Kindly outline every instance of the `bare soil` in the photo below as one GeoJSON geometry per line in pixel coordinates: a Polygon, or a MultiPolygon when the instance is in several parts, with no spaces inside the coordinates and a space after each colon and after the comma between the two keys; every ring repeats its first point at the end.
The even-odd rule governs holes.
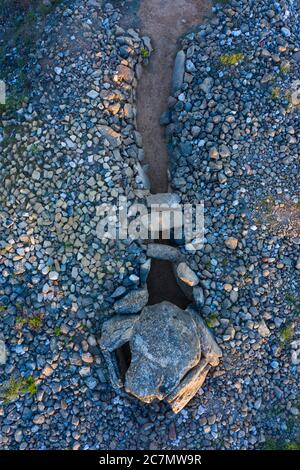
{"type": "Polygon", "coordinates": [[[142,135],[145,154],[145,163],[149,165],[149,174],[152,193],[167,192],[168,188],[167,172],[168,168],[168,156],[163,128],[159,124],[160,115],[167,110],[175,56],[178,48],[177,42],[182,35],[201,23],[211,10],[211,2],[207,0],[141,0],[137,15],[140,21],[141,34],[150,36],[154,50],[151,56],[149,64],[144,71],[142,78],[139,82],[137,92],[138,128],[142,135]]]}

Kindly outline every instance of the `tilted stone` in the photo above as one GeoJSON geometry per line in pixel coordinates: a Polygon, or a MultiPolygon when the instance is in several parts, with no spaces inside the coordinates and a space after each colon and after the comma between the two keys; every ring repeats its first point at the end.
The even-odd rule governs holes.
{"type": "Polygon", "coordinates": [[[135,323],[130,342],[130,346],[132,358],[131,364],[126,374],[125,387],[127,392],[148,403],[156,398],[161,400],[171,392],[180,382],[187,372],[200,362],[201,348],[196,325],[190,315],[176,306],[168,302],[163,303],[143,308],[139,321],[135,323]]]}
{"type": "Polygon", "coordinates": [[[119,314],[132,314],[140,312],[143,308],[148,302],[149,296],[147,289],[143,288],[144,289],[139,289],[131,291],[125,296],[119,300],[114,304],[114,310],[119,314]]]}

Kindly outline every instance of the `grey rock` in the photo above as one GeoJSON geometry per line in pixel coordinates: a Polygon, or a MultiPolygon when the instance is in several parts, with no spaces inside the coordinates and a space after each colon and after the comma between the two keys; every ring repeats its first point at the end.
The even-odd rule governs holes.
{"type": "Polygon", "coordinates": [[[63,69],[60,67],[55,67],[54,70],[57,75],[61,75],[63,69]]]}
{"type": "Polygon", "coordinates": [[[148,244],[147,249],[147,256],[151,258],[173,262],[180,261],[183,257],[183,256],[180,251],[176,248],[168,245],[160,244],[156,243],[158,244],[148,244]]]}
{"type": "Polygon", "coordinates": [[[166,399],[170,404],[174,412],[178,413],[195,395],[203,383],[210,368],[218,364],[222,353],[209,330],[197,312],[192,308],[183,310],[167,301],[156,305],[145,307],[140,315],[124,317],[114,317],[103,324],[101,339],[99,343],[110,374],[110,379],[114,387],[118,388],[122,387],[122,380],[115,353],[118,348],[128,342],[131,353],[131,363],[125,375],[125,390],[145,403],[149,403],[156,399],[162,400],[166,399]]]}
{"type": "Polygon", "coordinates": [[[135,322],[139,320],[140,316],[138,315],[131,315],[127,316],[115,316],[105,322],[104,323],[102,328],[101,337],[99,343],[102,350],[107,352],[111,352],[115,350],[130,340],[132,334],[132,330],[135,322]]]}
{"type": "Polygon", "coordinates": [[[295,53],[294,53],[292,57],[292,59],[296,62],[300,62],[300,51],[299,51],[295,53]]]}
{"type": "Polygon", "coordinates": [[[179,145],[180,152],[183,157],[188,157],[192,154],[193,148],[192,144],[189,142],[181,142],[179,145]]]}
{"type": "Polygon", "coordinates": [[[59,273],[55,271],[50,271],[49,274],[49,279],[53,281],[54,281],[58,280],[59,276],[59,273]]]}
{"type": "Polygon", "coordinates": [[[220,348],[216,342],[211,332],[201,317],[197,310],[196,310],[191,306],[189,306],[186,311],[191,315],[197,326],[197,331],[199,335],[201,344],[202,352],[203,355],[211,366],[215,366],[219,364],[220,359],[222,356],[222,352],[220,348]]]}
{"type": "Polygon", "coordinates": [[[114,388],[118,389],[123,387],[123,384],[115,351],[124,344],[130,340],[134,324],[138,320],[139,316],[131,316],[121,317],[116,316],[105,322],[102,328],[101,337],[99,343],[108,371],[110,380],[114,388]]]}
{"type": "Polygon", "coordinates": [[[181,281],[188,285],[188,286],[192,287],[196,286],[199,282],[199,280],[197,276],[193,270],[184,262],[180,262],[182,263],[179,263],[176,269],[177,275],[181,281]]]}
{"type": "Polygon", "coordinates": [[[89,0],[88,3],[89,6],[97,8],[101,8],[102,6],[103,0],[89,0]]]}
{"type": "Polygon", "coordinates": [[[140,221],[144,229],[149,229],[152,233],[156,233],[158,238],[160,230],[162,234],[162,238],[166,240],[170,238],[170,231],[174,229],[174,234],[178,240],[182,238],[182,211],[180,206],[170,208],[167,206],[163,206],[158,208],[153,208],[153,213],[150,219],[148,214],[140,217],[140,221]],[[153,215],[156,211],[156,217],[153,215]]]}
{"type": "Polygon", "coordinates": [[[190,371],[188,373],[182,382],[168,395],[166,399],[170,405],[174,413],[179,413],[189,402],[195,395],[202,386],[210,369],[210,366],[205,359],[200,361],[200,363],[190,371]]]}
{"type": "Polygon", "coordinates": [[[144,285],[147,281],[150,272],[151,266],[151,259],[148,259],[147,261],[140,266],[140,276],[141,284],[144,285]]]}
{"type": "Polygon", "coordinates": [[[270,335],[271,333],[264,320],[262,320],[258,328],[258,333],[259,331],[260,336],[265,337],[271,336],[270,335]]]}
{"type": "Polygon", "coordinates": [[[291,36],[291,32],[289,28],[285,27],[283,27],[282,26],[281,31],[286,38],[289,38],[291,36]]]}
{"type": "Polygon", "coordinates": [[[147,303],[149,298],[148,290],[146,288],[134,290],[130,292],[125,296],[119,300],[114,304],[114,310],[119,314],[132,314],[140,312],[147,303]]]}
{"type": "Polygon", "coordinates": [[[127,289],[123,286],[119,286],[113,293],[111,296],[111,298],[118,298],[125,294],[126,290],[127,289]]]}
{"type": "Polygon", "coordinates": [[[196,68],[193,62],[189,59],[186,62],[186,68],[187,72],[191,73],[196,71],[196,68]]]}
{"type": "Polygon", "coordinates": [[[160,204],[165,204],[169,206],[177,205],[180,204],[181,200],[180,195],[179,195],[175,193],[156,193],[158,194],[148,196],[147,199],[147,204],[148,206],[160,204]]]}
{"type": "Polygon", "coordinates": [[[151,42],[151,39],[147,36],[143,36],[142,39],[145,46],[148,50],[150,53],[154,50],[153,49],[151,42]]]}
{"type": "Polygon", "coordinates": [[[135,275],[136,274],[131,274],[129,277],[130,282],[133,284],[138,285],[140,281],[140,280],[139,276],[135,275]]]}
{"type": "Polygon", "coordinates": [[[206,94],[208,94],[210,92],[213,85],[214,81],[212,77],[209,77],[205,78],[201,85],[198,87],[206,94]]]}
{"type": "Polygon", "coordinates": [[[201,307],[204,305],[205,301],[204,292],[202,287],[198,285],[193,288],[193,297],[197,306],[201,307]]]}
{"type": "Polygon", "coordinates": [[[230,156],[231,154],[229,147],[225,145],[221,145],[219,149],[219,152],[222,158],[225,158],[230,156]]]}
{"type": "Polygon", "coordinates": [[[93,100],[97,98],[99,95],[99,93],[98,92],[94,90],[90,90],[87,94],[88,97],[93,100]]]}
{"type": "Polygon", "coordinates": [[[146,403],[152,402],[156,398],[162,400],[178,385],[187,372],[199,362],[201,353],[200,341],[197,335],[196,326],[188,314],[169,302],[164,302],[157,305],[145,307],[141,315],[139,321],[135,323],[130,344],[132,360],[125,379],[125,390],[146,403]]]}
{"type": "Polygon", "coordinates": [[[143,187],[146,190],[150,190],[150,180],[147,174],[146,169],[148,167],[144,166],[140,166],[142,165],[138,162],[137,161],[136,166],[140,180],[141,180],[143,187]]]}
{"type": "Polygon", "coordinates": [[[6,346],[4,341],[2,340],[0,340],[0,365],[4,365],[6,363],[7,355],[6,346]]]}
{"type": "Polygon", "coordinates": [[[177,54],[176,56],[174,68],[173,72],[172,85],[172,93],[175,94],[181,87],[183,83],[184,76],[185,70],[185,58],[186,58],[185,54],[183,50],[180,50],[177,54]]]}
{"type": "Polygon", "coordinates": [[[122,141],[122,135],[117,132],[108,126],[104,125],[101,125],[97,127],[102,137],[108,141],[110,145],[114,148],[116,148],[120,146],[122,141]]]}

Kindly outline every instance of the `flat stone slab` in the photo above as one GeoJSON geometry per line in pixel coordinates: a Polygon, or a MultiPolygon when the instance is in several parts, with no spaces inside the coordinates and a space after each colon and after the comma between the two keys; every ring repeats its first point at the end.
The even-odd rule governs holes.
{"type": "Polygon", "coordinates": [[[197,335],[197,328],[195,323],[188,313],[168,302],[162,303],[144,308],[138,322],[134,324],[130,346],[132,358],[131,364],[126,374],[125,386],[126,391],[148,404],[155,399],[164,399],[180,382],[187,372],[199,362],[201,353],[200,339],[197,335]]]}
{"type": "Polygon", "coordinates": [[[153,244],[148,244],[147,249],[147,256],[151,258],[173,262],[176,262],[183,258],[183,256],[180,251],[176,248],[171,246],[157,243],[153,244]]]}
{"type": "Polygon", "coordinates": [[[145,288],[139,289],[131,291],[125,296],[119,300],[114,304],[114,310],[119,314],[134,314],[140,312],[143,308],[148,302],[149,297],[148,290],[145,288]]]}

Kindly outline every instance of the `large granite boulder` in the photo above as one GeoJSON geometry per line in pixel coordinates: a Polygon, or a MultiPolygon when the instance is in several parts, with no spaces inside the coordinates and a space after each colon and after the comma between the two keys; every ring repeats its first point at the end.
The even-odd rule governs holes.
{"type": "Polygon", "coordinates": [[[156,305],[145,307],[140,315],[128,316],[116,316],[104,323],[100,343],[109,370],[112,383],[116,387],[125,386],[126,391],[144,402],[149,403],[156,399],[168,401],[174,412],[178,413],[195,395],[203,383],[211,367],[218,365],[222,353],[209,330],[197,311],[190,307],[185,311],[167,301],[156,305]],[[131,354],[131,363],[125,375],[125,381],[123,385],[114,352],[125,343],[129,343],[131,354]]]}
{"type": "Polygon", "coordinates": [[[155,259],[169,261],[173,263],[180,261],[184,258],[183,257],[180,251],[176,248],[168,245],[157,243],[152,243],[147,245],[147,256],[155,259]]]}

